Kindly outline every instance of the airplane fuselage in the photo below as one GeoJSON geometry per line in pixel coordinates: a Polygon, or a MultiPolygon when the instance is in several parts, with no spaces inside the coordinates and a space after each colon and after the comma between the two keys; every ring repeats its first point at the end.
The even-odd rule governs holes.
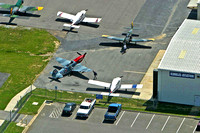
{"type": "Polygon", "coordinates": [[[73,69],[77,64],[75,61],[72,61],[69,65],[65,66],[56,73],[54,75],[54,72],[52,72],[52,78],[57,79],[64,77],[66,75],[70,74],[71,73],[73,69]]]}
{"type": "Polygon", "coordinates": [[[119,77],[115,78],[114,78],[111,84],[109,90],[110,88],[110,93],[114,93],[116,90],[120,89],[121,85],[121,78],[119,77]]]}
{"type": "Polygon", "coordinates": [[[74,17],[72,21],[72,25],[76,25],[80,23],[84,20],[86,12],[86,10],[81,10],[83,11],[78,12],[75,17],[74,17]]]}
{"type": "Polygon", "coordinates": [[[86,54],[87,53],[84,54],[79,56],[72,61],[67,65],[63,67],[58,71],[57,69],[53,69],[55,70],[51,72],[53,80],[54,79],[58,79],[63,77],[71,73],[76,65],[82,62],[86,54]]]}
{"type": "Polygon", "coordinates": [[[131,42],[132,38],[132,30],[130,30],[126,35],[124,40],[123,43],[127,44],[131,42]]]}
{"type": "Polygon", "coordinates": [[[11,9],[10,14],[13,15],[20,11],[20,7],[22,6],[23,2],[23,0],[18,0],[14,7],[12,8],[11,9]]]}

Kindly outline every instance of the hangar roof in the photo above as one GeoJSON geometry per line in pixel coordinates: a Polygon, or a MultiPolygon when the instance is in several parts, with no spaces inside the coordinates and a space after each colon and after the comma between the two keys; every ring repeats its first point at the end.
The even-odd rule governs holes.
{"type": "Polygon", "coordinates": [[[185,19],[184,21],[175,34],[171,40],[165,53],[158,67],[158,69],[172,70],[185,72],[194,73],[200,73],[200,21],[194,20],[185,19]]]}

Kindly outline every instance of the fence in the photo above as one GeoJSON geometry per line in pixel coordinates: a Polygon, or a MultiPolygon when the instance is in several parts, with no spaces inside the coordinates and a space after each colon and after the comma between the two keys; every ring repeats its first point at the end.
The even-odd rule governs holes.
{"type": "Polygon", "coordinates": [[[17,115],[19,111],[23,106],[29,97],[31,96],[32,92],[32,85],[31,85],[24,94],[24,95],[21,96],[19,101],[17,101],[17,103],[14,109],[10,111],[8,116],[6,118],[4,122],[0,127],[0,133],[3,133],[6,129],[10,123],[11,122],[15,120],[15,118],[17,115]]]}

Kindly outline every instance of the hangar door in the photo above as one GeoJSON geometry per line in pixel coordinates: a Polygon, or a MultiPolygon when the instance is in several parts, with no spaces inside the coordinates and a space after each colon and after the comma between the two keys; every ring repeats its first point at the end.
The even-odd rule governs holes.
{"type": "Polygon", "coordinates": [[[199,95],[195,95],[197,96],[194,96],[194,105],[196,106],[200,106],[200,96],[199,95]]]}

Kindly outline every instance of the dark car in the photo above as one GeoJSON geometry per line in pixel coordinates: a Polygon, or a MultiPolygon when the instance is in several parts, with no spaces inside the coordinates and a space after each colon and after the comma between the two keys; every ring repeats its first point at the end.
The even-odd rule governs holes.
{"type": "Polygon", "coordinates": [[[76,108],[76,104],[74,103],[66,103],[62,113],[62,115],[71,115],[75,108],[76,108]]]}

